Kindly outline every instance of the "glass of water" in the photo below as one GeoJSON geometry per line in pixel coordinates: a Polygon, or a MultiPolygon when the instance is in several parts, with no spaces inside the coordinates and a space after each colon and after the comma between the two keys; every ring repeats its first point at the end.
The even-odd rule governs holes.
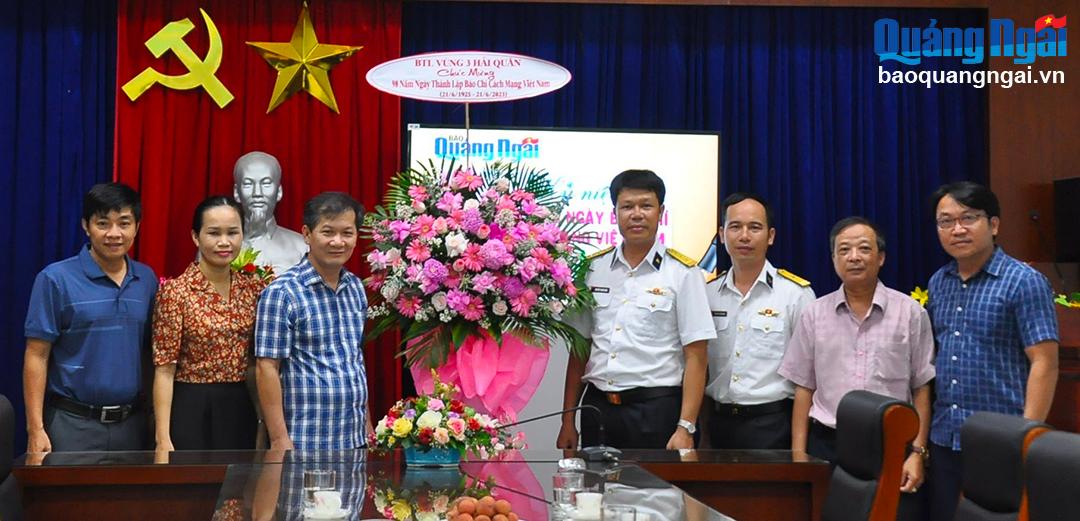
{"type": "Polygon", "coordinates": [[[304,500],[305,507],[312,508],[315,504],[315,493],[321,491],[328,491],[336,489],[336,473],[334,470],[322,469],[305,469],[303,476],[304,500]]]}
{"type": "Polygon", "coordinates": [[[584,473],[573,471],[558,471],[553,476],[553,484],[554,508],[558,517],[564,518],[571,516],[574,512],[576,501],[576,494],[584,489],[584,473]]]}

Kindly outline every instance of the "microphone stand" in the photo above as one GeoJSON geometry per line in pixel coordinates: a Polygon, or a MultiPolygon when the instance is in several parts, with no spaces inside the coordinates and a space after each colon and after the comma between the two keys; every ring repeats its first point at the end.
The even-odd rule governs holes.
{"type": "Polygon", "coordinates": [[[512,427],[542,419],[564,414],[564,413],[587,409],[595,412],[598,418],[598,431],[599,445],[581,448],[580,453],[585,456],[584,460],[595,462],[613,462],[618,460],[622,453],[619,449],[607,446],[603,421],[602,412],[599,408],[593,405],[582,405],[542,415],[501,426],[504,428],[512,427]]]}

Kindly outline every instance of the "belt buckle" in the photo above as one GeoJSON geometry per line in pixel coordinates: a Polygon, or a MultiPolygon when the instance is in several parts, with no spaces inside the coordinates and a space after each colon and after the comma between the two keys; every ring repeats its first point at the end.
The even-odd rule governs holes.
{"type": "Polygon", "coordinates": [[[739,406],[737,405],[733,405],[730,410],[732,416],[738,416],[739,414],[739,406]]]}
{"type": "Polygon", "coordinates": [[[102,423],[115,423],[123,420],[123,406],[102,406],[99,421],[102,423]],[[110,413],[114,412],[117,413],[114,418],[110,413]]]}
{"type": "Polygon", "coordinates": [[[616,392],[605,392],[606,399],[610,405],[621,405],[622,403],[621,397],[620,393],[616,392]]]}

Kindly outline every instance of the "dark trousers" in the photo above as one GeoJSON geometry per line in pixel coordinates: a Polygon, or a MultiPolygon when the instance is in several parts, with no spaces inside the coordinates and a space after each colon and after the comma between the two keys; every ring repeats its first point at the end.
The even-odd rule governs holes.
{"type": "Polygon", "coordinates": [[[931,521],[952,521],[961,495],[963,474],[961,452],[930,442],[930,468],[927,482],[930,492],[929,508],[931,521]]]}
{"type": "Polygon", "coordinates": [[[723,406],[711,412],[708,422],[708,428],[711,447],[715,449],[760,449],[789,450],[791,445],[791,400],[786,400],[786,410],[751,416],[738,414],[734,415],[724,413],[723,406]]]}
{"type": "MultiPolygon", "coordinates": [[[[837,447],[836,430],[811,419],[808,435],[807,446],[807,453],[821,459],[829,461],[832,468],[836,467],[838,454],[837,447]]],[[[900,521],[922,521],[926,518],[924,514],[927,495],[925,483],[916,493],[907,493],[901,492],[896,519],[900,521]]]]}
{"type": "Polygon", "coordinates": [[[828,461],[831,466],[835,466],[837,457],[836,440],[836,430],[825,425],[811,418],[807,438],[807,453],[818,458],[828,461]]]}
{"type": "Polygon", "coordinates": [[[232,450],[252,449],[255,445],[257,420],[245,383],[211,383],[207,384],[175,382],[170,420],[170,434],[175,450],[232,450]]]}
{"type": "Polygon", "coordinates": [[[583,404],[596,406],[601,412],[598,419],[596,412],[585,409],[581,411],[581,442],[583,447],[598,445],[602,443],[617,448],[664,449],[675,430],[680,417],[681,403],[681,393],[634,402],[625,402],[617,406],[607,402],[604,394],[590,385],[582,401],[583,404]],[[599,421],[603,421],[604,429],[604,439],[600,440],[599,421]]]}
{"type": "Polygon", "coordinates": [[[44,411],[44,425],[51,442],[53,451],[132,451],[145,450],[148,430],[147,416],[144,412],[136,411],[122,421],[107,423],[75,414],[46,404],[44,411]]]}

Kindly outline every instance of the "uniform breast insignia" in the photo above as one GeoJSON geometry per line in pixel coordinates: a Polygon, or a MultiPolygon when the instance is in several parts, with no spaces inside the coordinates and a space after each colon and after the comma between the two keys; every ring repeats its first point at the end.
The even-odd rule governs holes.
{"type": "Polygon", "coordinates": [[[759,309],[758,314],[765,317],[773,318],[781,316],[779,312],[770,308],[764,308],[760,310],[759,309]]]}
{"type": "Polygon", "coordinates": [[[652,288],[647,290],[648,293],[653,295],[662,296],[666,294],[665,290],[663,288],[657,287],[656,288],[652,288]]]}
{"type": "Polygon", "coordinates": [[[682,253],[672,248],[666,248],[666,253],[681,263],[688,267],[694,267],[698,265],[693,259],[682,253]]]}
{"type": "Polygon", "coordinates": [[[590,291],[594,293],[601,293],[603,294],[610,293],[610,288],[606,287],[592,286],[591,288],[590,286],[590,291]]]}
{"type": "Polygon", "coordinates": [[[725,310],[711,310],[711,313],[713,317],[726,317],[727,315],[727,311],[725,310]]]}
{"type": "Polygon", "coordinates": [[[786,270],[782,269],[778,269],[777,272],[780,276],[802,287],[808,287],[812,284],[810,282],[786,270]]]}

